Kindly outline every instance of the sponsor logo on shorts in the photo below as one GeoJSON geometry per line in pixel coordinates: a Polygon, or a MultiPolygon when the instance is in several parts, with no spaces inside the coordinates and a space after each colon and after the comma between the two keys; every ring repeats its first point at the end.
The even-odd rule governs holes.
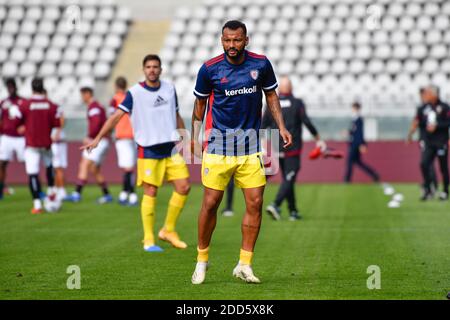
{"type": "Polygon", "coordinates": [[[150,169],[148,169],[145,171],[145,175],[147,176],[150,176],[152,172],[150,169]]]}

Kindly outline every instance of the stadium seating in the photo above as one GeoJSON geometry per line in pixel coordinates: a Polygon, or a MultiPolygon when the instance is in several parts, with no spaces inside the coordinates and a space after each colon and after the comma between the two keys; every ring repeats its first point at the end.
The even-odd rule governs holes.
{"type": "MultiPolygon", "coordinates": [[[[84,113],[84,109],[79,109],[80,99],[77,88],[86,84],[94,85],[99,82],[106,80],[110,73],[128,30],[131,16],[128,8],[119,6],[110,0],[101,0],[93,2],[87,0],[69,1],[75,5],[69,6],[68,1],[56,0],[0,0],[0,72],[3,77],[15,77],[20,85],[19,92],[24,95],[30,93],[29,84],[32,77],[38,75],[44,77],[49,92],[49,96],[68,109],[78,109],[84,113]],[[71,24],[69,17],[81,23],[75,25],[75,30],[71,24]]],[[[5,89],[2,82],[0,88],[1,97],[5,96],[5,89]]]]}
{"type": "Polygon", "coordinates": [[[348,110],[348,105],[354,98],[371,107],[369,112],[374,115],[410,115],[418,102],[418,87],[431,82],[441,85],[444,99],[450,102],[450,29],[450,3],[445,0],[413,0],[409,1],[369,0],[354,1],[340,0],[273,0],[269,1],[229,0],[218,1],[204,0],[203,5],[193,8],[181,7],[175,13],[171,29],[161,53],[167,76],[180,86],[178,91],[183,108],[184,116],[189,116],[193,100],[192,91],[198,70],[204,61],[221,53],[220,38],[221,25],[228,19],[241,19],[248,25],[250,40],[250,50],[267,55],[272,62],[277,75],[288,74],[293,79],[295,92],[307,102],[312,114],[322,114],[325,109],[328,115],[338,114],[343,110],[348,110]]]}

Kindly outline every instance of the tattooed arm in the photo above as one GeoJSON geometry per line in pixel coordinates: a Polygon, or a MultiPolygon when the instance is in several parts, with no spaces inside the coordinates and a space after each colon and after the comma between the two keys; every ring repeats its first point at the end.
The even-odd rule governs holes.
{"type": "Polygon", "coordinates": [[[202,99],[196,98],[194,103],[194,107],[192,116],[191,133],[191,153],[200,158],[202,157],[202,148],[199,142],[199,137],[206,108],[207,103],[207,99],[202,99]]]}
{"type": "Polygon", "coordinates": [[[283,147],[286,148],[292,145],[292,137],[286,128],[282,115],[281,108],[278,96],[275,90],[271,90],[266,92],[265,93],[267,104],[272,116],[280,131],[280,135],[283,139],[284,143],[285,143],[283,147]]]}

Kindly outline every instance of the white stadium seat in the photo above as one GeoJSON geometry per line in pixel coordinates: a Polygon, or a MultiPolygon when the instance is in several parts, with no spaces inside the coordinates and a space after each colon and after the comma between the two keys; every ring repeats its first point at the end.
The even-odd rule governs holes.
{"type": "Polygon", "coordinates": [[[37,68],[36,69],[36,64],[30,61],[26,61],[22,63],[21,64],[19,69],[19,73],[18,73],[20,77],[31,77],[35,75],[37,68]]]}
{"type": "Polygon", "coordinates": [[[61,61],[62,57],[62,52],[60,48],[52,47],[48,49],[45,56],[45,60],[50,62],[54,62],[56,63],[61,61]]]}
{"type": "Polygon", "coordinates": [[[28,55],[27,60],[28,60],[35,63],[39,63],[43,61],[45,56],[44,54],[44,50],[42,48],[38,47],[33,47],[28,51],[28,55]]]}
{"type": "Polygon", "coordinates": [[[65,77],[73,75],[74,71],[74,67],[73,63],[67,62],[63,62],[61,63],[60,63],[57,70],[57,74],[61,77],[65,77]]]}
{"type": "Polygon", "coordinates": [[[42,14],[42,9],[39,7],[29,7],[26,12],[25,19],[28,20],[35,20],[33,21],[39,20],[42,18],[43,12],[42,14]]]}
{"type": "Polygon", "coordinates": [[[42,34],[38,34],[34,37],[32,45],[33,47],[44,48],[44,49],[50,46],[50,38],[48,35],[42,34]]]}
{"type": "Polygon", "coordinates": [[[44,20],[47,21],[55,21],[59,18],[61,14],[59,8],[55,6],[46,6],[44,10],[43,17],[44,20]]]}
{"type": "Polygon", "coordinates": [[[419,60],[425,58],[427,55],[428,54],[428,50],[426,46],[422,44],[417,44],[411,47],[411,57],[412,57],[419,60]]]}
{"type": "Polygon", "coordinates": [[[117,8],[116,15],[115,19],[121,21],[127,21],[131,20],[131,10],[129,7],[123,6],[121,6],[117,8]]]}
{"type": "Polygon", "coordinates": [[[5,62],[8,58],[8,50],[5,49],[7,48],[4,48],[0,47],[0,65],[5,62]]]}
{"type": "Polygon", "coordinates": [[[19,21],[23,20],[25,16],[25,11],[23,6],[14,6],[10,8],[9,9],[7,18],[11,20],[19,21]]]}
{"type": "Polygon", "coordinates": [[[439,64],[437,60],[433,59],[426,59],[422,64],[422,70],[423,72],[431,74],[432,73],[436,73],[438,70],[439,72],[439,64]]]}
{"type": "Polygon", "coordinates": [[[3,25],[2,28],[2,33],[5,34],[11,34],[13,35],[18,33],[20,28],[19,27],[19,23],[15,20],[8,19],[3,25]]]}
{"type": "Polygon", "coordinates": [[[106,48],[102,48],[99,53],[98,59],[102,62],[112,63],[115,59],[115,51],[111,49],[106,48]]]}
{"type": "Polygon", "coordinates": [[[114,9],[111,7],[102,7],[99,11],[99,13],[97,17],[99,20],[108,21],[112,20],[114,18],[115,14],[114,9]]]}
{"type": "Polygon", "coordinates": [[[3,77],[15,77],[17,74],[19,69],[17,63],[12,61],[8,61],[2,65],[2,72],[1,72],[3,77]]]}
{"type": "Polygon", "coordinates": [[[120,48],[122,44],[122,40],[119,36],[112,34],[111,34],[107,36],[106,37],[104,44],[105,47],[114,49],[116,50],[120,48]]]}
{"type": "Polygon", "coordinates": [[[103,35],[109,32],[109,24],[103,20],[97,20],[93,25],[92,30],[94,34],[98,34],[103,35]]]}
{"type": "Polygon", "coordinates": [[[376,59],[371,59],[368,64],[367,69],[371,74],[376,75],[382,73],[385,69],[384,62],[383,64],[382,60],[376,59]]]}
{"type": "Polygon", "coordinates": [[[404,60],[402,59],[406,59],[409,55],[409,46],[400,42],[400,44],[394,46],[393,53],[392,53],[394,58],[404,60]]]}
{"type": "Polygon", "coordinates": [[[13,47],[10,53],[10,59],[15,62],[21,63],[22,62],[26,59],[26,50],[22,48],[18,47],[13,47]]]}
{"type": "Polygon", "coordinates": [[[433,27],[433,21],[431,17],[427,16],[422,16],[418,18],[417,23],[417,28],[424,31],[428,30],[433,27]]]}
{"type": "Polygon", "coordinates": [[[430,53],[430,57],[437,59],[442,59],[448,57],[448,53],[447,46],[443,44],[437,44],[439,45],[434,45],[431,49],[430,53]]]}
{"type": "Polygon", "coordinates": [[[402,63],[398,60],[392,59],[386,62],[386,72],[387,72],[392,75],[395,75],[402,71],[402,63]]]}
{"type": "Polygon", "coordinates": [[[69,62],[74,63],[78,61],[80,56],[78,48],[72,47],[68,47],[68,48],[64,50],[64,53],[62,59],[65,62],[69,62]]]}
{"type": "Polygon", "coordinates": [[[92,67],[90,63],[85,62],[81,62],[76,65],[75,72],[76,76],[87,76],[91,74],[92,74],[92,67]]]}
{"type": "Polygon", "coordinates": [[[96,61],[97,57],[97,50],[90,47],[86,47],[81,51],[80,61],[92,63],[96,61]]]}
{"type": "Polygon", "coordinates": [[[331,72],[337,75],[341,75],[347,73],[348,71],[348,66],[345,60],[341,60],[335,59],[337,60],[332,61],[331,70],[331,72]]]}
{"type": "Polygon", "coordinates": [[[40,66],[38,74],[43,77],[48,77],[53,76],[55,75],[57,71],[56,64],[51,62],[45,62],[40,66]]]}
{"type": "Polygon", "coordinates": [[[20,31],[22,33],[29,34],[33,34],[35,33],[37,29],[37,25],[35,21],[30,21],[26,20],[21,24],[20,31]]]}
{"type": "Polygon", "coordinates": [[[32,39],[30,35],[26,34],[19,34],[16,39],[15,44],[14,46],[17,47],[26,49],[30,47],[32,42],[32,39]]]}
{"type": "Polygon", "coordinates": [[[365,65],[363,61],[354,59],[354,60],[351,61],[349,67],[349,72],[350,72],[355,75],[358,75],[362,73],[365,69],[365,65]]]}
{"type": "Polygon", "coordinates": [[[408,73],[410,74],[414,74],[418,72],[420,68],[420,64],[417,60],[413,59],[409,59],[405,61],[403,70],[408,73]]]}

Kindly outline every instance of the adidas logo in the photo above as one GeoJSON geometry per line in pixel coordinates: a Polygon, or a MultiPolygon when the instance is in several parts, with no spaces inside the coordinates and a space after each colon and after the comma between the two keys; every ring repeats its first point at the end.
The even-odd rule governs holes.
{"type": "Polygon", "coordinates": [[[157,99],[155,100],[154,107],[157,107],[167,103],[167,101],[162,98],[162,97],[158,95],[157,99]]]}

